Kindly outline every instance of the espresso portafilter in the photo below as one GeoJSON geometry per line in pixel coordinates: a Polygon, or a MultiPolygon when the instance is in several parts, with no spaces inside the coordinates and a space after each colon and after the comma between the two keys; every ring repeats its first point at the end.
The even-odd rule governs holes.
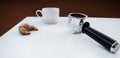
{"type": "Polygon", "coordinates": [[[113,53],[117,52],[120,47],[120,44],[115,40],[100,32],[91,27],[90,28],[90,23],[88,22],[84,22],[84,21],[87,17],[88,16],[82,13],[70,13],[68,16],[68,23],[70,27],[73,31],[73,33],[82,33],[87,35],[100,44],[107,50],[113,53]]]}

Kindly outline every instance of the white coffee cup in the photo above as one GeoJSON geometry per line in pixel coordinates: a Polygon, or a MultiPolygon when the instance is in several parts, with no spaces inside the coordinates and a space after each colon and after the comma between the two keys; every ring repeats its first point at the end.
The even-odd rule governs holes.
{"type": "Polygon", "coordinates": [[[41,18],[44,23],[49,24],[53,24],[57,23],[59,16],[59,8],[53,7],[45,7],[47,8],[42,8],[42,10],[37,10],[36,13],[37,17],[41,18]],[[38,15],[39,11],[42,15],[42,17],[38,15]]]}

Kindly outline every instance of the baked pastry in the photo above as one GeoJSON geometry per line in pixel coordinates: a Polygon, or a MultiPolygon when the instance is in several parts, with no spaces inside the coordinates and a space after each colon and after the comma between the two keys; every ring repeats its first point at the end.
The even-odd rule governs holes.
{"type": "Polygon", "coordinates": [[[23,24],[18,28],[18,32],[19,30],[20,34],[25,35],[29,35],[31,33],[29,32],[33,30],[37,31],[38,29],[34,26],[27,23],[23,24]]]}

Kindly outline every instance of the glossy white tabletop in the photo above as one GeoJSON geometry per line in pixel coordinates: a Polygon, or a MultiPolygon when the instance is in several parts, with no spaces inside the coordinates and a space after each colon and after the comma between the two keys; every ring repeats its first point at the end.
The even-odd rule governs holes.
{"type": "MultiPolygon", "coordinates": [[[[0,41],[0,58],[120,58],[120,50],[118,51],[116,52],[118,53],[113,54],[109,52],[99,44],[91,38],[84,34],[73,34],[72,32],[69,28],[67,24],[67,17],[60,17],[57,24],[53,24],[49,25],[50,24],[44,24],[39,18],[35,17],[27,17],[24,19],[19,23],[3,35],[1,36],[0,41]],[[18,27],[23,23],[28,23],[35,26],[40,30],[38,31],[31,31],[31,35],[24,35],[26,36],[21,35],[18,31],[18,27]]],[[[120,42],[120,18],[96,18],[90,17],[85,20],[89,22],[90,22],[91,26],[92,27],[111,37],[119,42],[120,42]]]]}

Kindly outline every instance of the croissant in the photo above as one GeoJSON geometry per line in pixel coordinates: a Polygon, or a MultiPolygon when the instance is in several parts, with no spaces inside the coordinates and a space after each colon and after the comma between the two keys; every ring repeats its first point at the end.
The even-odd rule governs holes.
{"type": "Polygon", "coordinates": [[[35,26],[31,25],[30,25],[27,23],[23,24],[18,28],[18,32],[19,30],[20,34],[25,35],[29,35],[31,33],[29,32],[33,30],[38,31],[38,30],[35,26]]]}

